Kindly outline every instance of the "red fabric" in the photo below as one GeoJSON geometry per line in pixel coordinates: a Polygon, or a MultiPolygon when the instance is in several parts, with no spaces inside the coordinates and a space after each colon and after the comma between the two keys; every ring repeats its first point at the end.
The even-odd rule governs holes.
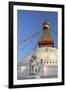
{"type": "Polygon", "coordinates": [[[53,41],[41,41],[40,40],[39,45],[45,45],[54,44],[53,41]]]}

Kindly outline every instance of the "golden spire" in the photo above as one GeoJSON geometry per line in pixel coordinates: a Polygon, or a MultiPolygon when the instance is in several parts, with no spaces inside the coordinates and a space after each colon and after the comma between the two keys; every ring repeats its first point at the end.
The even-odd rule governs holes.
{"type": "Polygon", "coordinates": [[[39,44],[39,47],[42,47],[48,45],[46,46],[54,47],[54,42],[51,37],[49,29],[50,29],[49,24],[49,22],[47,21],[45,21],[42,26],[43,30],[42,35],[38,44],[39,44]]]}

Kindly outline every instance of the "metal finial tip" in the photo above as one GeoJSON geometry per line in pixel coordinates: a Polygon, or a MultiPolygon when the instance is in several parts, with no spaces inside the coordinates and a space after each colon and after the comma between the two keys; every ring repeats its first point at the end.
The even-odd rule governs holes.
{"type": "Polygon", "coordinates": [[[50,22],[46,21],[42,24],[45,25],[49,25],[49,23],[50,22]]]}

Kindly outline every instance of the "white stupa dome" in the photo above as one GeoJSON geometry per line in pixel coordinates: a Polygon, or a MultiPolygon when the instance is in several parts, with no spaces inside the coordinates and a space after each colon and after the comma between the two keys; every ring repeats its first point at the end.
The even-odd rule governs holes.
{"type": "Polygon", "coordinates": [[[30,62],[31,56],[35,54],[37,57],[37,61],[40,62],[41,62],[41,58],[43,60],[43,64],[44,62],[47,66],[48,64],[51,65],[56,65],[57,64],[58,56],[58,49],[57,48],[49,47],[43,47],[39,48],[33,49],[35,50],[31,52],[33,53],[31,53],[27,56],[26,56],[22,62],[22,64],[29,64],[30,62]]]}
{"type": "Polygon", "coordinates": [[[57,48],[49,47],[40,47],[42,48],[37,48],[35,49],[27,56],[22,60],[22,64],[19,66],[18,67],[18,73],[17,73],[19,81],[21,79],[28,79],[39,78],[37,77],[42,78],[53,78],[58,76],[58,63],[57,65],[58,61],[58,49],[57,48]],[[31,66],[30,68],[30,62],[32,55],[36,55],[37,58],[36,59],[38,63],[39,67],[37,67],[41,69],[40,70],[38,76],[38,77],[35,75],[30,74],[30,70],[31,66]],[[41,62],[42,59],[42,64],[41,62]]]}

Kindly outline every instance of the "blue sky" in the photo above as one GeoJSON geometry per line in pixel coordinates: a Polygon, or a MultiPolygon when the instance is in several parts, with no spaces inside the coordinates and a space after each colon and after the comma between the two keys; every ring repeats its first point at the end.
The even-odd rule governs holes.
{"type": "MultiPolygon", "coordinates": [[[[56,47],[58,47],[57,42],[57,38],[58,38],[57,34],[52,31],[58,32],[56,31],[58,31],[58,20],[57,22],[58,18],[58,13],[56,12],[40,11],[36,11],[22,10],[18,10],[17,15],[17,40],[20,41],[21,41],[27,38],[28,37],[32,36],[31,35],[36,33],[37,32],[41,31],[43,22],[47,20],[49,20],[47,21],[51,24],[50,25],[51,30],[54,30],[49,32],[51,33],[50,34],[52,38],[54,41],[54,47],[58,48],[56,47]]],[[[39,40],[42,33],[40,33],[38,34],[31,39],[26,41],[26,42],[20,44],[19,43],[17,47],[18,53],[17,58],[18,56],[18,63],[21,62],[26,55],[30,54],[30,53],[32,50],[36,45],[39,40]]],[[[38,45],[37,46],[38,48],[38,45]]]]}

